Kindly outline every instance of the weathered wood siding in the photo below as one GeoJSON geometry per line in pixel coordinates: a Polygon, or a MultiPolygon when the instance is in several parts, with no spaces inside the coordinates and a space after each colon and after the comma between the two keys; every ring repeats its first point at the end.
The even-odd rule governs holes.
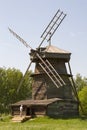
{"type": "MultiPolygon", "coordinates": [[[[11,109],[13,117],[15,115],[20,115],[20,106],[13,106],[11,109]]],[[[23,107],[23,110],[22,115],[25,116],[26,114],[26,107],[23,107]]]]}
{"type": "Polygon", "coordinates": [[[34,116],[45,116],[46,114],[46,107],[42,106],[37,106],[39,105],[33,107],[34,114],[33,112],[34,116]]]}
{"type": "Polygon", "coordinates": [[[69,101],[61,101],[53,103],[49,105],[48,104],[47,111],[47,115],[53,117],[65,117],[63,116],[67,117],[71,116],[69,117],[73,116],[77,116],[79,114],[78,111],[78,103],[77,102],[69,101]]]}
{"type": "Polygon", "coordinates": [[[35,71],[35,75],[33,75],[34,82],[32,86],[32,95],[33,99],[40,99],[38,100],[49,98],[59,98],[72,99],[74,98],[72,90],[71,80],[70,82],[69,76],[66,69],[65,61],[62,59],[63,60],[59,59],[49,59],[50,62],[56,70],[60,75],[66,84],[67,85],[58,88],[55,86],[51,80],[47,75],[42,69],[39,65],[40,64],[36,63],[35,71]]]}
{"type": "Polygon", "coordinates": [[[47,99],[47,91],[45,79],[43,76],[44,75],[38,75],[33,77],[34,81],[32,88],[32,98],[36,100],[37,99],[38,100],[47,99]]]}
{"type": "MultiPolygon", "coordinates": [[[[52,64],[56,71],[60,74],[67,74],[67,72],[65,64],[65,60],[64,59],[60,60],[62,59],[58,59],[54,58],[56,59],[48,59],[51,64],[52,64]]],[[[44,72],[40,66],[39,65],[39,61],[37,61],[36,64],[35,69],[35,73],[38,74],[44,72]]]]}

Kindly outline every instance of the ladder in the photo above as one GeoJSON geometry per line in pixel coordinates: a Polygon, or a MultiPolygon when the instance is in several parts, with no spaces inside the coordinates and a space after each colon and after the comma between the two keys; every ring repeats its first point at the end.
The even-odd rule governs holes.
{"type": "Polygon", "coordinates": [[[52,65],[46,58],[45,62],[37,52],[36,54],[38,58],[39,58],[41,62],[39,64],[41,67],[45,72],[54,84],[58,89],[59,87],[65,85],[65,83],[58,73],[52,65]]]}
{"type": "Polygon", "coordinates": [[[41,36],[42,40],[38,48],[40,48],[40,47],[46,38],[47,41],[50,41],[51,38],[59,26],[62,22],[66,15],[67,14],[65,14],[59,10],[58,10],[48,25],[44,31],[41,36]]]}

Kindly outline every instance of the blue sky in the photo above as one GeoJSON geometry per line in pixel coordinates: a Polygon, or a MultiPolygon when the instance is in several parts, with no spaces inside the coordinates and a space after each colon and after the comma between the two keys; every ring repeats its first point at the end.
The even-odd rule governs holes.
{"type": "MultiPolygon", "coordinates": [[[[78,73],[79,73],[83,76],[87,76],[87,59],[86,61],[87,53],[87,14],[86,16],[87,10],[87,0],[35,0],[0,0],[0,67],[4,67],[8,68],[9,67],[13,68],[14,67],[21,70],[24,73],[30,61],[29,59],[29,55],[28,54],[30,50],[28,49],[14,37],[10,33],[8,30],[8,26],[9,27],[22,37],[23,39],[27,41],[27,43],[35,49],[39,44],[41,40],[40,37],[42,33],[58,9],[59,9],[65,13],[67,14],[67,16],[57,30],[52,38],[52,45],[56,46],[63,49],[70,51],[72,53],[70,62],[71,64],[72,71],[74,76],[78,73]]],[[[43,46],[45,46],[49,43],[44,42],[43,46]]],[[[30,68],[33,69],[33,66],[30,68]]]]}

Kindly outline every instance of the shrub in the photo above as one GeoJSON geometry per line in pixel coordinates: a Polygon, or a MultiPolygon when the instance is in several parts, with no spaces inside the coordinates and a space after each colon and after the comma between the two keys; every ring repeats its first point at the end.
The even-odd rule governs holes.
{"type": "Polygon", "coordinates": [[[78,93],[80,101],[83,109],[83,113],[82,113],[80,108],[80,112],[81,116],[83,114],[87,116],[87,86],[85,86],[85,88],[84,86],[80,92],[79,90],[79,95],[78,93]]]}

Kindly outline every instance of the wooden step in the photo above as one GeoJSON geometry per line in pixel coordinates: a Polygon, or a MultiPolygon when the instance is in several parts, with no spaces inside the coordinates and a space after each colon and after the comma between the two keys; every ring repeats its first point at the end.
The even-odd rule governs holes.
{"type": "Polygon", "coordinates": [[[14,116],[12,119],[12,122],[23,122],[31,118],[31,116],[21,116],[23,117],[18,116],[14,116]]]}

